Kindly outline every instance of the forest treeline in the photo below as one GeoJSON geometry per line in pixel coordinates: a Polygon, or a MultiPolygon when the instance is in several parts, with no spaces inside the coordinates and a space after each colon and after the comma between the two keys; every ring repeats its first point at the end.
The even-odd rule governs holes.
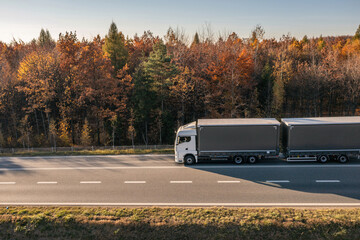
{"type": "Polygon", "coordinates": [[[264,39],[264,30],[258,25],[247,39],[240,38],[234,33],[215,38],[210,30],[195,35],[190,42],[182,31],[169,29],[165,37],[154,36],[149,30],[140,36],[125,37],[113,22],[105,38],[98,36],[91,40],[78,38],[72,31],[61,34],[56,42],[47,30],[41,30],[39,37],[28,43],[14,40],[10,43],[0,42],[0,147],[30,147],[53,146],[90,145],[171,144],[174,140],[174,131],[181,125],[200,118],[303,117],[360,115],[360,25],[354,36],[324,37],[297,39],[286,35],[279,39],[264,39]]]}

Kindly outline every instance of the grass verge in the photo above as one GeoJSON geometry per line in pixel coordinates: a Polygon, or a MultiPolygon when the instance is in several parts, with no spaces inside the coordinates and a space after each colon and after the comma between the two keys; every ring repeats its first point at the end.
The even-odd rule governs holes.
{"type": "Polygon", "coordinates": [[[79,207],[11,207],[7,209],[3,207],[0,210],[0,239],[131,239],[246,239],[360,239],[360,209],[302,209],[280,208],[160,208],[101,208],[79,207]]]}
{"type": "Polygon", "coordinates": [[[23,151],[25,152],[5,153],[0,153],[0,157],[3,156],[3,157],[20,156],[70,156],[91,155],[110,155],[131,154],[173,154],[175,150],[171,149],[126,149],[124,150],[96,150],[92,151],[88,150],[78,151],[69,151],[47,152],[31,152],[23,151]]]}

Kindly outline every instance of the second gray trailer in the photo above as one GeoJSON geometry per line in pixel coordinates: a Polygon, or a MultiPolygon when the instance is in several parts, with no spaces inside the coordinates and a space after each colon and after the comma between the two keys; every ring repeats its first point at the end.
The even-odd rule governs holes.
{"type": "Polygon", "coordinates": [[[322,117],[320,118],[288,118],[282,119],[282,143],[283,149],[288,161],[306,160],[313,161],[318,161],[324,163],[331,159],[335,159],[342,163],[347,162],[350,156],[360,154],[360,117],[322,117]]]}

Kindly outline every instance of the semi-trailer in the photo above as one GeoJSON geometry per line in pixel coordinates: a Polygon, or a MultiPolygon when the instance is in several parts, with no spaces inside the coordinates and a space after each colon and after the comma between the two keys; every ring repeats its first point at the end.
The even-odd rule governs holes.
{"type": "Polygon", "coordinates": [[[278,157],[279,153],[281,138],[283,154],[287,161],[317,161],[324,163],[331,159],[335,159],[342,163],[348,162],[350,156],[359,156],[360,152],[360,117],[322,117],[320,118],[287,118],[281,119],[281,128],[280,122],[273,118],[253,118],[211,119],[201,119],[180,127],[177,132],[175,142],[175,161],[179,163],[192,164],[205,160],[228,160],[232,161],[236,164],[240,164],[244,162],[254,163],[260,158],[265,158],[269,157],[274,158],[278,157]]]}
{"type": "Polygon", "coordinates": [[[175,143],[175,161],[179,163],[193,164],[203,160],[232,160],[235,164],[240,164],[246,161],[250,163],[255,163],[260,158],[266,156],[277,156],[279,153],[280,122],[272,118],[257,118],[235,118],[231,119],[200,119],[179,128],[177,132],[175,143]]]}

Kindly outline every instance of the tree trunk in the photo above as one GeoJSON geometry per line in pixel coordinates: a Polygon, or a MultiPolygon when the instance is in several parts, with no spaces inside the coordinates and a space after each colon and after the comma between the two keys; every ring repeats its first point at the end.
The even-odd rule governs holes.
{"type": "Polygon", "coordinates": [[[99,121],[97,121],[97,136],[98,140],[97,138],[98,142],[97,140],[98,146],[100,146],[100,132],[99,121]]]}
{"type": "Polygon", "coordinates": [[[115,142],[115,126],[113,126],[112,129],[112,142],[113,148],[114,150],[115,142]]]}
{"type": "Polygon", "coordinates": [[[42,110],[41,113],[41,115],[43,128],[45,136],[46,137],[47,137],[47,133],[46,128],[45,121],[42,110]]]}
{"type": "Polygon", "coordinates": [[[34,111],[35,119],[37,130],[37,134],[40,135],[39,125],[37,115],[37,110],[35,109],[34,111]]]}

